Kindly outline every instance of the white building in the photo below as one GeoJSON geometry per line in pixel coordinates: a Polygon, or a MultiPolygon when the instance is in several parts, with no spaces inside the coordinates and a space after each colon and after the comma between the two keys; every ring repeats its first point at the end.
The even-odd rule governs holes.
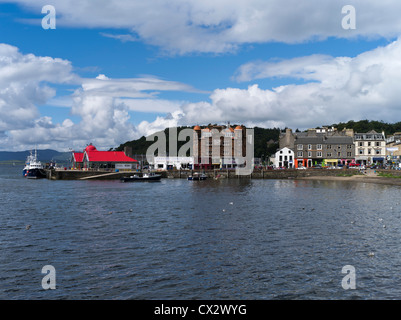
{"type": "Polygon", "coordinates": [[[355,133],[354,137],[355,149],[355,161],[360,164],[367,165],[375,163],[379,163],[384,164],[386,161],[386,141],[384,132],[378,133],[373,130],[366,133],[355,133]]]}
{"type": "Polygon", "coordinates": [[[273,165],[276,167],[294,168],[294,151],[286,147],[284,147],[275,153],[273,165]]]}
{"type": "Polygon", "coordinates": [[[192,169],[194,164],[194,157],[154,157],[154,162],[150,164],[154,165],[154,169],[161,170],[168,170],[175,169],[179,170],[188,169],[192,169]]]}

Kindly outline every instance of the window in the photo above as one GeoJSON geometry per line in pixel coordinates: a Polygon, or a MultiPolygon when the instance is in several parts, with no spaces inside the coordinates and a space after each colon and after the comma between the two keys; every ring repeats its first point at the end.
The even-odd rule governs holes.
{"type": "Polygon", "coordinates": [[[371,142],[368,142],[368,146],[371,146],[371,142]]]}
{"type": "Polygon", "coordinates": [[[364,149],[359,149],[358,151],[359,155],[363,155],[364,153],[364,149]]]}
{"type": "Polygon", "coordinates": [[[331,153],[327,153],[327,157],[332,157],[332,153],[330,152],[331,153]]]}
{"type": "Polygon", "coordinates": [[[322,150],[322,145],[320,144],[317,145],[317,150],[322,150]]]}
{"type": "Polygon", "coordinates": [[[360,142],[358,143],[361,148],[363,146],[363,142],[360,142]]]}
{"type": "Polygon", "coordinates": [[[352,156],[352,152],[347,152],[347,157],[351,157],[352,156]]]}
{"type": "Polygon", "coordinates": [[[312,150],[312,145],[310,144],[308,144],[308,150],[312,150]]]}
{"type": "Polygon", "coordinates": [[[292,155],[289,156],[289,161],[292,161],[293,159],[292,155]]]}
{"type": "Polygon", "coordinates": [[[376,142],[376,145],[377,147],[380,146],[380,142],[376,142]]]}
{"type": "Polygon", "coordinates": [[[280,151],[280,154],[284,153],[282,152],[284,151],[280,151]]]}
{"type": "Polygon", "coordinates": [[[302,144],[298,144],[297,147],[298,150],[303,150],[303,145],[302,144]]]}
{"type": "Polygon", "coordinates": [[[320,151],[317,152],[317,157],[322,157],[322,152],[320,151]]]}
{"type": "Polygon", "coordinates": [[[288,159],[287,155],[285,156],[284,157],[284,161],[287,161],[288,159]]]}
{"type": "Polygon", "coordinates": [[[327,149],[331,149],[333,147],[331,145],[327,145],[327,149]]]}
{"type": "Polygon", "coordinates": [[[342,157],[341,156],[341,152],[338,152],[338,158],[342,157]]]}
{"type": "Polygon", "coordinates": [[[310,151],[308,151],[308,157],[311,158],[312,156],[312,152],[310,151]]]}
{"type": "Polygon", "coordinates": [[[376,151],[376,155],[377,155],[381,154],[380,149],[377,149],[376,151]]]}
{"type": "Polygon", "coordinates": [[[303,153],[304,152],[301,151],[297,152],[297,156],[298,158],[302,158],[303,157],[303,153]]]}
{"type": "Polygon", "coordinates": [[[352,149],[352,145],[347,145],[347,149],[352,149]]]}
{"type": "Polygon", "coordinates": [[[371,149],[368,149],[368,153],[370,156],[371,152],[371,149]]]}

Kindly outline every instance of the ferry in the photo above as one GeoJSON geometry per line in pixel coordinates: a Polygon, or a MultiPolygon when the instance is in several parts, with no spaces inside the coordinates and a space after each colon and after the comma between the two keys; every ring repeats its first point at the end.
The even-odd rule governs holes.
{"type": "Polygon", "coordinates": [[[47,178],[46,177],[46,173],[42,164],[37,158],[37,151],[35,148],[35,154],[32,154],[32,150],[27,158],[26,163],[26,164],[23,170],[23,176],[29,179],[47,178]]]}

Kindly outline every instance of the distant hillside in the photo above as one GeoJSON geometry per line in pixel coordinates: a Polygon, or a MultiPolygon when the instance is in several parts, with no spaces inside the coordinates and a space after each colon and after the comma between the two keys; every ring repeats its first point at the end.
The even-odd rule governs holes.
{"type": "MultiPolygon", "coordinates": [[[[70,158],[70,153],[68,152],[59,152],[55,150],[47,149],[45,150],[37,150],[38,158],[40,161],[44,162],[48,162],[52,160],[56,161],[57,162],[65,162],[69,160],[70,158]]],[[[0,161],[25,161],[27,157],[30,153],[30,151],[25,151],[14,152],[6,151],[0,151],[0,161]]]]}
{"type": "MultiPolygon", "coordinates": [[[[255,143],[254,156],[259,158],[263,156],[266,157],[276,152],[278,145],[278,140],[280,132],[280,129],[276,128],[270,129],[256,127],[252,129],[254,129],[255,139],[255,143]]],[[[125,142],[115,149],[117,151],[123,151],[124,147],[128,146],[132,148],[133,155],[146,154],[147,149],[155,142],[153,141],[146,141],[146,137],[144,136],[139,139],[125,142]]],[[[178,141],[177,145],[179,150],[181,146],[187,142],[185,141],[178,141]]],[[[164,131],[168,142],[169,134],[169,130],[167,127],[164,131]]],[[[177,127],[177,131],[178,133],[182,130],[189,127],[177,127]]],[[[169,151],[169,147],[167,142],[166,150],[169,151]]]]}
{"type": "Polygon", "coordinates": [[[384,130],[386,136],[392,135],[396,132],[401,132],[401,122],[391,123],[386,123],[382,121],[366,120],[355,121],[351,120],[345,123],[341,122],[337,124],[328,125],[330,127],[334,127],[341,131],[341,130],[345,128],[349,129],[353,129],[355,133],[365,133],[369,131],[374,130],[380,134],[384,130]]]}

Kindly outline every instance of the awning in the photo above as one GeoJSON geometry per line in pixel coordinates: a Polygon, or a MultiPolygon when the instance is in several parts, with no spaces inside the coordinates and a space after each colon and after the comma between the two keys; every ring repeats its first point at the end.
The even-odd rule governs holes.
{"type": "Polygon", "coordinates": [[[383,157],[379,157],[377,158],[373,158],[372,161],[382,161],[385,159],[383,157]]]}
{"type": "Polygon", "coordinates": [[[339,161],[335,159],[325,159],[325,162],[328,163],[336,163],[339,161]]]}

